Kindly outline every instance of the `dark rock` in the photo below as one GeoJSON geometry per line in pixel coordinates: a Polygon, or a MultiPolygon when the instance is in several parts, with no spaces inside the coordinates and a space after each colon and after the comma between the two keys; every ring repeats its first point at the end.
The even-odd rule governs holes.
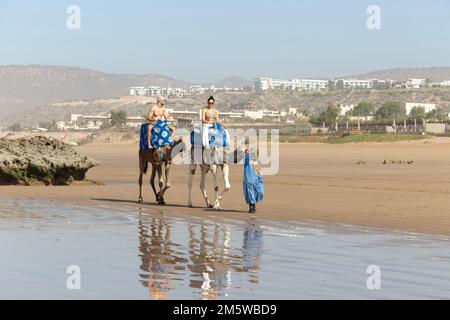
{"type": "Polygon", "coordinates": [[[100,163],[95,160],[80,154],[73,149],[73,147],[58,140],[40,136],[34,138],[13,140],[7,139],[0,139],[0,184],[7,185],[68,185],[74,181],[84,181],[86,172],[90,169],[100,163]]]}

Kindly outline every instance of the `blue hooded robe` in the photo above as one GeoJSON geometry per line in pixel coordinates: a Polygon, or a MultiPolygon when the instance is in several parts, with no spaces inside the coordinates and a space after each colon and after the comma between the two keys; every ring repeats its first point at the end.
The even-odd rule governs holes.
{"type": "Polygon", "coordinates": [[[247,204],[255,204],[262,201],[264,197],[264,181],[263,177],[256,172],[253,163],[253,156],[250,154],[246,154],[245,159],[244,168],[243,183],[243,187],[244,197],[247,204]]]}

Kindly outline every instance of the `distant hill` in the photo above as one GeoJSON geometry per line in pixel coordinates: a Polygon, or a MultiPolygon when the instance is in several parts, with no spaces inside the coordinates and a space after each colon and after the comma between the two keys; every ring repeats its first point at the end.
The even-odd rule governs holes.
{"type": "MultiPolygon", "coordinates": [[[[404,106],[406,102],[433,103],[450,111],[450,88],[432,88],[424,89],[370,90],[343,91],[339,90],[319,92],[299,92],[277,91],[258,92],[250,91],[224,92],[216,92],[214,96],[217,102],[217,108],[221,111],[235,111],[267,109],[289,110],[287,108],[298,108],[317,114],[326,109],[328,104],[339,104],[343,105],[354,104],[364,101],[372,101],[378,108],[388,101],[396,101],[404,106]]],[[[142,115],[148,111],[148,107],[144,104],[146,99],[139,99],[128,97],[120,99],[81,101],[76,101],[61,103],[39,107],[33,110],[9,115],[6,124],[20,123],[25,126],[35,126],[41,122],[68,120],[71,113],[92,114],[107,114],[110,110],[119,109],[127,111],[129,115],[134,116],[142,115]]],[[[170,99],[170,107],[186,110],[196,110],[205,105],[209,92],[203,95],[193,96],[185,98],[176,98],[170,99]]],[[[2,118],[0,113],[0,127],[2,118]]]]}
{"type": "Polygon", "coordinates": [[[427,68],[398,68],[375,71],[363,74],[356,75],[343,77],[344,78],[348,78],[373,79],[383,79],[402,80],[406,80],[411,78],[415,78],[428,79],[432,81],[437,81],[450,80],[450,67],[429,67],[427,68]]]}
{"type": "Polygon", "coordinates": [[[147,86],[151,84],[162,86],[167,86],[185,88],[189,88],[189,83],[176,80],[166,76],[151,74],[142,75],[105,73],[92,70],[72,67],[43,65],[7,65],[0,67],[0,113],[9,113],[30,110],[35,107],[68,100],[107,98],[113,98],[128,95],[128,86],[147,86]]]}
{"type": "Polygon", "coordinates": [[[228,87],[229,88],[241,88],[247,86],[251,84],[251,81],[238,77],[228,77],[220,81],[214,83],[213,85],[218,88],[228,87]]]}

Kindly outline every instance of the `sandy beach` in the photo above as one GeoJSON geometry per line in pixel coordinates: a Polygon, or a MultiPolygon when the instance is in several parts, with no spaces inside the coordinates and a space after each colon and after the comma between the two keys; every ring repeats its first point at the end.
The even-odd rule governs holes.
{"type": "MultiPolygon", "coordinates": [[[[329,223],[341,223],[361,226],[431,234],[450,235],[449,207],[450,203],[450,138],[434,138],[428,140],[409,142],[344,144],[340,145],[318,144],[282,144],[280,148],[280,169],[278,175],[266,177],[266,199],[258,208],[257,218],[306,221],[316,220],[329,223]],[[393,163],[383,164],[384,160],[414,161],[412,163],[393,163]]],[[[242,165],[232,165],[230,177],[232,188],[222,201],[222,211],[206,210],[198,187],[199,175],[194,178],[194,208],[187,208],[187,166],[174,166],[172,172],[172,187],[166,196],[167,206],[156,206],[148,181],[149,175],[145,178],[143,206],[137,203],[138,193],[137,180],[138,176],[137,155],[137,145],[128,143],[112,143],[108,144],[91,144],[77,147],[79,151],[101,161],[101,165],[88,171],[88,179],[101,181],[104,185],[82,185],[66,187],[36,187],[0,186],[1,197],[13,199],[46,199],[84,204],[91,206],[105,205],[146,207],[167,213],[183,215],[216,215],[240,219],[248,219],[247,207],[242,196],[242,165]]],[[[207,183],[209,193],[213,196],[212,179],[209,175],[207,183]]]]}

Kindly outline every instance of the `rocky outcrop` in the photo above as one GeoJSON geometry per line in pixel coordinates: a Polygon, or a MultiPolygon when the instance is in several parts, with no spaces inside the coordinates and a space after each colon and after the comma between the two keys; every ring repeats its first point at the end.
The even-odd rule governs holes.
{"type": "Polygon", "coordinates": [[[73,147],[58,140],[40,136],[27,139],[19,139],[15,140],[5,139],[0,139],[0,184],[5,185],[68,185],[74,181],[83,181],[88,170],[99,163],[95,160],[80,154],[73,149],[73,147]]]}

